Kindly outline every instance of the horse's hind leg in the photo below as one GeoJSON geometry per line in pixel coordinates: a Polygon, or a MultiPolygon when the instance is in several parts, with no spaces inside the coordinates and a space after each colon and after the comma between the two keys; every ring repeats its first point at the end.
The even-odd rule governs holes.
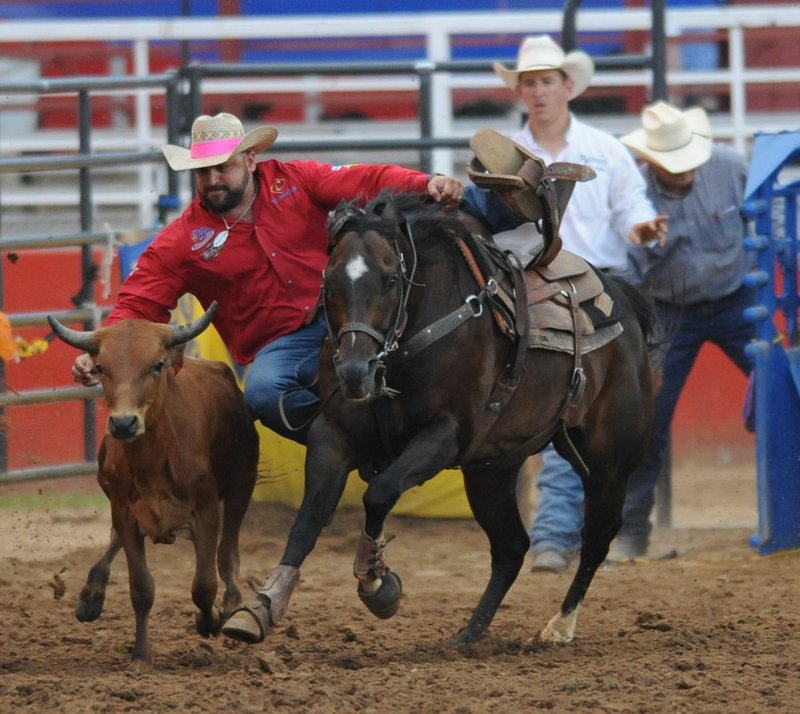
{"type": "Polygon", "coordinates": [[[475,518],[488,536],[491,555],[491,575],[485,591],[466,625],[453,640],[456,644],[474,642],[483,636],[506,594],[518,575],[530,545],[529,537],[520,517],[516,495],[516,481],[521,464],[499,469],[485,467],[464,468],[466,493],[475,518]]]}
{"type": "Polygon", "coordinates": [[[579,608],[598,568],[605,559],[611,542],[620,528],[628,472],[597,460],[587,463],[590,469],[590,475],[582,479],[584,483],[585,500],[580,561],[572,582],[558,613],[553,617],[541,633],[542,641],[555,643],[570,642],[574,636],[579,608]]]}
{"type": "Polygon", "coordinates": [[[79,595],[74,616],[81,622],[88,622],[96,620],[102,612],[104,605],[106,591],[110,573],[111,564],[122,546],[121,540],[112,526],[110,537],[110,541],[106,550],[98,561],[93,565],[88,574],[87,579],[79,595]]]}

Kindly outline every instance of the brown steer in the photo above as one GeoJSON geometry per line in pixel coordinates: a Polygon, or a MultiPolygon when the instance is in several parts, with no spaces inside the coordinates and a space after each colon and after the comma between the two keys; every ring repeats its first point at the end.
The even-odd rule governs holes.
{"type": "Polygon", "coordinates": [[[121,546],[125,550],[136,629],[131,668],[141,671],[152,667],[152,654],[148,639],[148,618],[156,590],[145,559],[145,535],[157,543],[172,543],[179,532],[193,539],[196,556],[196,567],[191,596],[199,611],[196,615],[197,632],[206,637],[219,633],[223,617],[242,602],[236,582],[239,564],[238,535],[255,484],[258,458],[258,436],[231,369],[222,362],[184,358],[184,344],[208,327],[217,305],[213,304],[203,316],[187,326],[174,326],[130,319],[89,333],[70,330],[51,317],[47,318],[56,335],[66,343],[90,353],[94,360],[94,373],[103,386],[109,412],[107,431],[98,453],[98,482],[110,500],[113,525],[110,546],[90,571],[78,600],[75,616],[81,621],[94,621],[102,612],[111,563],[121,546]],[[214,604],[218,586],[214,560],[225,586],[221,614],[214,604]],[[224,504],[220,538],[220,499],[224,504]]]}

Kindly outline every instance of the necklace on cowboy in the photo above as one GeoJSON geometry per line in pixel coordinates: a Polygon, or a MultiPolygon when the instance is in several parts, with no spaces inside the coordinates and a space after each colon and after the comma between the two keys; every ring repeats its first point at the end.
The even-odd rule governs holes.
{"type": "Polygon", "coordinates": [[[217,250],[221,249],[227,240],[230,232],[249,212],[254,202],[257,195],[257,191],[256,190],[247,206],[237,219],[233,223],[229,225],[224,215],[220,214],[220,216],[226,228],[220,232],[213,238],[212,247],[217,250]]]}

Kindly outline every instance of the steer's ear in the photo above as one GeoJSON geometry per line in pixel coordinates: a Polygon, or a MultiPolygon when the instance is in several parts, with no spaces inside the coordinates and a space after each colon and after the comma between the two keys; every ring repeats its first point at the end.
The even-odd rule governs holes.
{"type": "Polygon", "coordinates": [[[184,359],[185,343],[181,344],[167,349],[167,353],[169,364],[173,369],[176,375],[183,365],[184,359]]]}

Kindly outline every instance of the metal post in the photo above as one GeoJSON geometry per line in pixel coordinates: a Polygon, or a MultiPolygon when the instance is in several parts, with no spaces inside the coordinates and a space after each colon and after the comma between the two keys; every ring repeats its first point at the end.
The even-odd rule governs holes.
{"type": "Polygon", "coordinates": [[[561,43],[562,49],[566,52],[570,52],[578,48],[576,22],[576,14],[582,0],[566,0],[564,8],[564,15],[562,25],[561,43]]]}
{"type": "MultiPolygon", "coordinates": [[[[178,81],[172,81],[167,84],[166,91],[166,123],[167,143],[175,145],[179,144],[181,115],[180,108],[181,96],[180,98],[178,81]]],[[[167,176],[167,192],[170,197],[178,201],[179,182],[177,173],[168,167],[167,176]]]]}
{"type": "MultiPolygon", "coordinates": [[[[420,138],[429,140],[433,134],[432,95],[433,86],[432,75],[435,67],[432,62],[424,61],[416,63],[415,67],[419,80],[419,100],[420,138]]],[[[421,147],[419,153],[419,170],[426,173],[430,173],[432,164],[432,150],[428,147],[421,147]]]]}
{"type": "Polygon", "coordinates": [[[665,0],[651,0],[652,20],[651,33],[652,61],[652,101],[667,100],[668,96],[666,78],[667,54],[665,20],[665,0]]]}
{"type": "MultiPolygon", "coordinates": [[[[79,121],[79,150],[82,155],[89,155],[91,148],[91,102],[88,90],[79,91],[78,117],[79,121]]],[[[93,220],[92,211],[92,191],[90,167],[79,168],[80,185],[80,230],[87,232],[91,230],[93,220]]],[[[84,405],[84,446],[85,460],[90,461],[96,458],[96,405],[94,400],[85,400],[84,405]]],[[[81,246],[82,282],[81,296],[93,303],[93,295],[87,294],[87,287],[93,286],[95,271],[90,245],[81,246]]],[[[84,323],[85,329],[96,329],[96,325],[84,323]]]]}

